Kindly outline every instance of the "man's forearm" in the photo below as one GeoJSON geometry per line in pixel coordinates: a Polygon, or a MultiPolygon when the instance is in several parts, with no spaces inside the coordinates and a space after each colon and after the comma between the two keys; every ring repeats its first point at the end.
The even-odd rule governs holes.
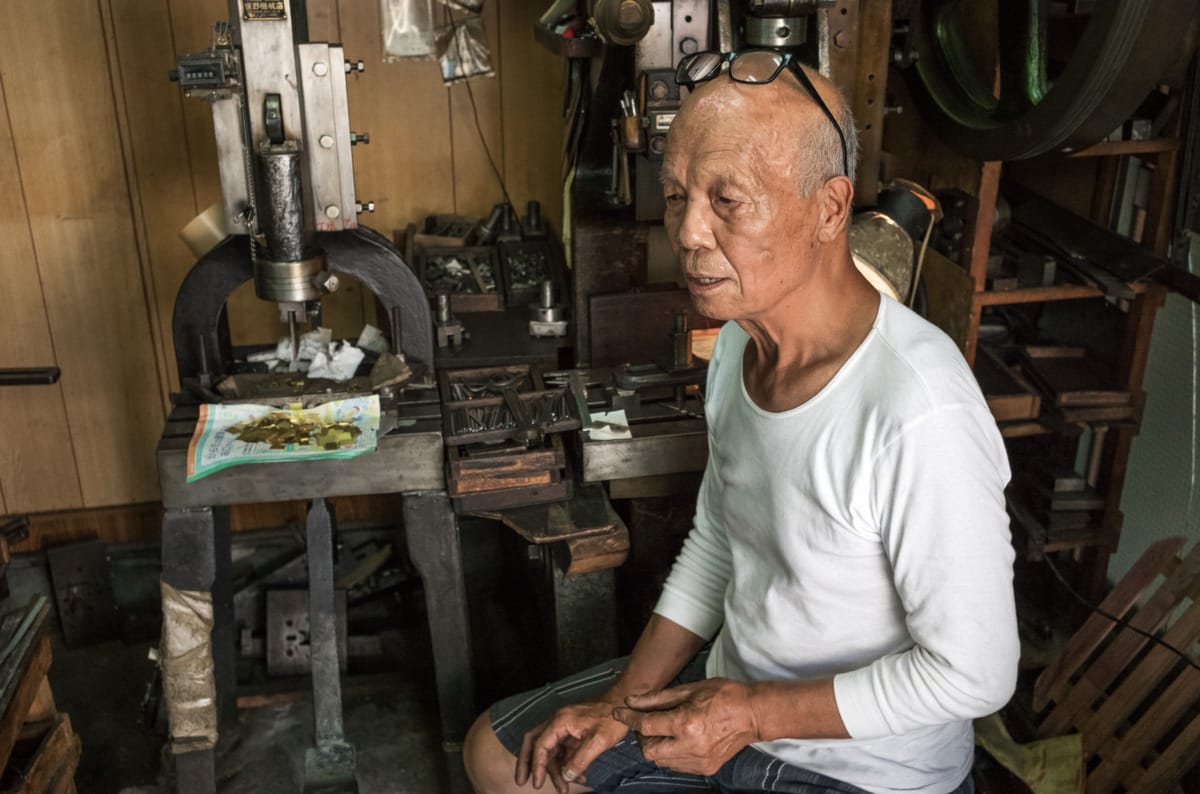
{"type": "Polygon", "coordinates": [[[657,614],[652,614],[632,652],[627,666],[624,672],[609,691],[609,699],[622,703],[625,697],[664,687],[683,670],[705,643],[704,639],[667,618],[657,614]]]}
{"type": "Polygon", "coordinates": [[[750,707],[753,712],[759,741],[770,741],[778,739],[850,738],[838,709],[832,678],[807,681],[761,681],[748,683],[750,707]]]}

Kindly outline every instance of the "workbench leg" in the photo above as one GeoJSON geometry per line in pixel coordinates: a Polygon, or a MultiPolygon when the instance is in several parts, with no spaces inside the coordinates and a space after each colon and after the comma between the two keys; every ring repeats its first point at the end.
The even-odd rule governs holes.
{"type": "Polygon", "coordinates": [[[432,645],[439,706],[450,786],[453,792],[469,792],[462,766],[461,753],[463,739],[475,715],[474,688],[471,661],[471,642],[459,529],[450,501],[444,492],[424,492],[403,495],[403,519],[410,557],[422,578],[432,645]]]}
{"type": "Polygon", "coordinates": [[[238,725],[237,695],[237,635],[232,580],[232,555],[230,510],[228,506],[212,507],[213,527],[214,577],[212,588],[214,619],[212,638],[219,724],[223,733],[227,733],[238,725]]]}
{"type": "Polygon", "coordinates": [[[553,598],[555,638],[555,676],[561,678],[613,658],[617,655],[615,588],[615,574],[612,568],[573,574],[565,573],[561,564],[556,561],[555,544],[545,544],[541,549],[553,598]]]}
{"type": "MultiPolygon", "coordinates": [[[[213,626],[211,637],[218,723],[222,728],[236,724],[236,677],[232,593],[229,579],[230,559],[229,513],[227,508],[168,509],[164,511],[162,538],[162,580],[177,590],[211,594],[213,601],[213,626]]],[[[176,789],[181,794],[213,794],[215,790],[215,754],[213,748],[176,753],[176,789]]]]}
{"type": "Polygon", "coordinates": [[[307,556],[309,579],[309,639],[313,696],[315,747],[306,749],[304,791],[356,791],[354,750],[344,737],[335,598],[333,550],[333,523],[329,508],[324,498],[316,498],[311,503],[306,520],[307,556]]]}

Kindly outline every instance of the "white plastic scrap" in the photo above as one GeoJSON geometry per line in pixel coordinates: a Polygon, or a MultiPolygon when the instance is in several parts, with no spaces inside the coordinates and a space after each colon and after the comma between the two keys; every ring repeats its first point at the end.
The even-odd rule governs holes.
{"type": "Polygon", "coordinates": [[[308,377],[313,378],[324,378],[336,381],[346,381],[354,377],[358,367],[365,355],[364,351],[344,341],[334,349],[331,356],[327,356],[324,352],[319,352],[313,357],[312,362],[308,369],[308,377]]]}
{"type": "Polygon", "coordinates": [[[356,344],[358,348],[377,353],[382,353],[389,352],[390,345],[387,339],[381,330],[369,324],[365,324],[362,330],[356,344]]]}
{"type": "MultiPolygon", "coordinates": [[[[297,359],[312,360],[317,353],[327,351],[332,340],[332,332],[330,328],[321,327],[300,336],[298,342],[298,350],[297,359]]],[[[284,337],[278,342],[275,357],[282,361],[292,362],[292,346],[290,338],[284,337]]]]}

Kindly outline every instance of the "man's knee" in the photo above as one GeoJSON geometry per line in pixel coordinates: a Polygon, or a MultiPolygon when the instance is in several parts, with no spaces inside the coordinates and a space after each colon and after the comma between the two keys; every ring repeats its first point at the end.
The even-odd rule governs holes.
{"type": "Polygon", "coordinates": [[[491,726],[489,714],[486,710],[478,717],[469,730],[464,743],[463,758],[468,776],[477,794],[500,794],[516,790],[514,775],[516,759],[499,740],[491,726]]]}

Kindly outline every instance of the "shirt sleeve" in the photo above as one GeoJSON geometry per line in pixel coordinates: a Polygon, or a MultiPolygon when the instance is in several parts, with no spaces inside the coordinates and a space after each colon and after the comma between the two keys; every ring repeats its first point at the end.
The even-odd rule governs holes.
{"type": "Polygon", "coordinates": [[[876,456],[870,499],[914,647],[833,679],[838,707],[849,734],[858,740],[906,732],[921,727],[983,716],[1002,708],[1014,691],[1019,653],[1012,579],[1013,552],[1003,494],[1010,473],[1003,444],[990,413],[981,405],[957,405],[936,409],[910,424],[876,456]]]}
{"type": "Polygon", "coordinates": [[[654,612],[669,619],[706,640],[711,640],[724,622],[724,595],[731,573],[732,556],[728,539],[722,527],[713,521],[708,506],[709,481],[713,474],[710,465],[705,471],[698,496],[695,523],[680,552],[665,583],[654,612]]]}
{"type": "Polygon", "coordinates": [[[698,493],[694,527],[688,535],[667,579],[654,611],[707,640],[712,640],[724,622],[724,597],[732,571],[732,551],[718,512],[711,509],[713,478],[717,477],[712,462],[715,456],[712,434],[714,414],[719,410],[734,382],[740,383],[740,352],[746,341],[745,333],[734,323],[725,323],[718,336],[708,370],[705,400],[709,431],[709,458],[698,493]]]}

